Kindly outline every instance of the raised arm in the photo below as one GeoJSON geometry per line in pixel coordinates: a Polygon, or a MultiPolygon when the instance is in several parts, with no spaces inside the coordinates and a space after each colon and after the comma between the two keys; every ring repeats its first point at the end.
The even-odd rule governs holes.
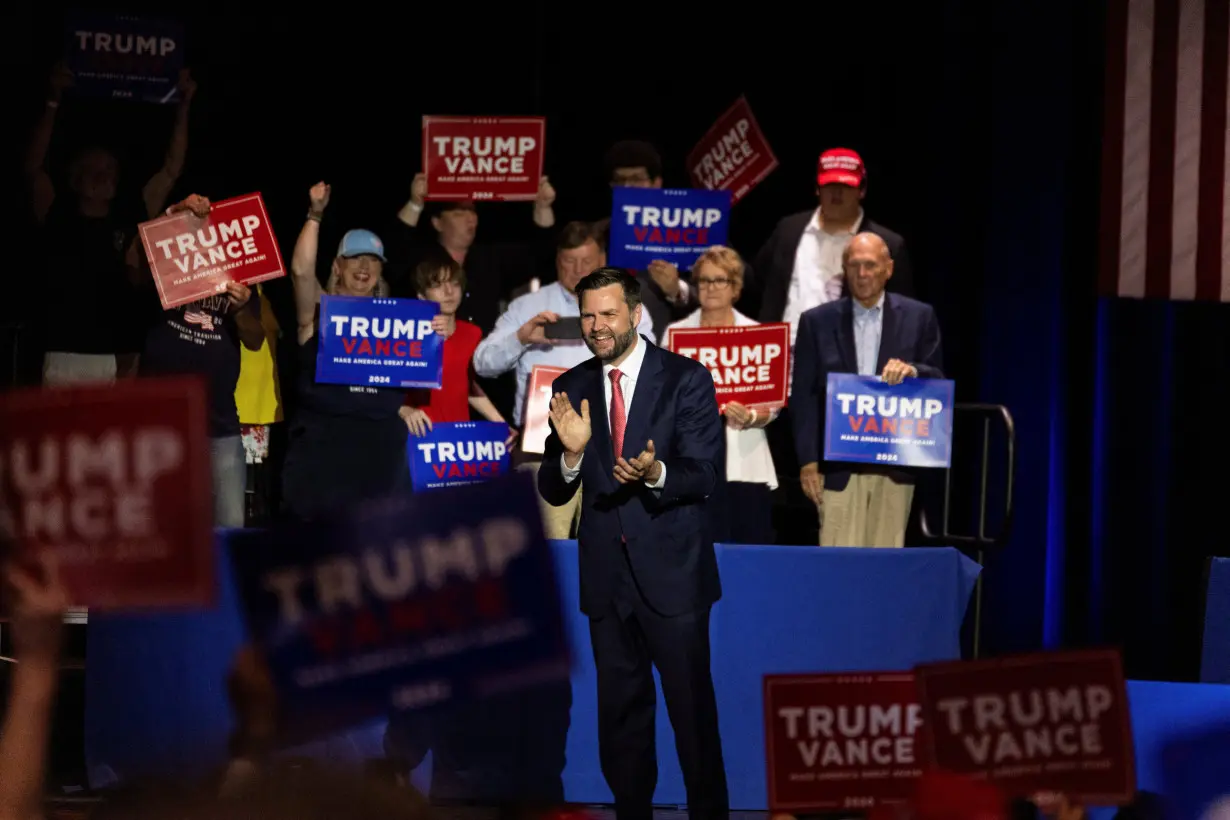
{"type": "Polygon", "coordinates": [[[316,274],[320,222],[330,197],[330,186],[323,182],[318,182],[309,191],[310,203],[309,211],[293,250],[291,270],[296,310],[298,344],[304,344],[315,331],[315,317],[322,290],[316,274]]]}
{"type": "Polygon", "coordinates": [[[412,181],[410,198],[398,212],[398,219],[409,228],[417,228],[420,219],[424,208],[424,203],[427,190],[426,177],[425,173],[419,172],[414,177],[412,181]]]}
{"type": "Polygon", "coordinates": [[[148,218],[152,219],[161,214],[172,191],[182,172],[186,156],[190,105],[197,87],[188,69],[184,69],[180,73],[178,88],[181,98],[176,111],[176,119],[168,149],[162,166],[146,184],[143,190],[143,198],[148,218]]]}
{"type": "Polygon", "coordinates": [[[56,692],[63,627],[62,620],[67,607],[67,598],[51,564],[44,561],[35,573],[11,565],[5,569],[5,581],[13,600],[12,633],[17,660],[12,673],[9,700],[0,733],[0,820],[39,820],[44,816],[42,806],[52,715],[56,692]]]}
{"type": "Polygon", "coordinates": [[[55,190],[52,180],[46,169],[46,159],[64,89],[71,85],[72,75],[63,64],[57,64],[51,74],[47,100],[41,116],[34,130],[27,152],[23,169],[28,185],[32,211],[38,225],[43,224],[54,202],[55,190]]]}
{"type": "Polygon", "coordinates": [[[540,180],[538,195],[534,202],[533,221],[538,228],[549,229],[555,225],[555,216],[553,208],[553,204],[556,198],[556,192],[545,174],[540,180]]]}

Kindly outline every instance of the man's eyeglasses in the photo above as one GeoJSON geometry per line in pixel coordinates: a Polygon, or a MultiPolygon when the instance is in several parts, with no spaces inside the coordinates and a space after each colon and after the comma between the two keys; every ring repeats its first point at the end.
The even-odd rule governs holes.
{"type": "Polygon", "coordinates": [[[695,283],[697,287],[711,287],[717,289],[724,289],[732,284],[732,280],[728,278],[712,278],[702,277],[697,279],[695,283]]]}

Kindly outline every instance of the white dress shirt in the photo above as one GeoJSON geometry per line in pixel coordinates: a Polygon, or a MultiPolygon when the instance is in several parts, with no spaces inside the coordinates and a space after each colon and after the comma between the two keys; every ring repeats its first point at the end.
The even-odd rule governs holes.
{"type": "MultiPolygon", "coordinates": [[[[551,311],[562,317],[579,317],[580,313],[576,297],[556,281],[544,287],[514,299],[488,336],[477,347],[473,359],[476,374],[486,378],[493,378],[516,368],[516,391],[513,409],[513,424],[520,429],[529,379],[535,365],[545,365],[569,369],[591,358],[592,354],[582,340],[556,340],[554,344],[525,345],[517,337],[517,331],[540,312],[551,311]]],[[[648,310],[642,310],[642,319],[638,329],[641,334],[655,339],[653,325],[648,310]]]]}
{"type": "Polygon", "coordinates": [[[876,371],[881,343],[884,297],[883,291],[876,304],[869,308],[865,307],[857,300],[853,300],[853,322],[858,370],[861,376],[875,376],[879,375],[876,371]]]}
{"type": "MultiPolygon", "coordinates": [[[[840,298],[844,276],[842,255],[851,238],[860,230],[864,217],[862,209],[849,231],[831,232],[823,229],[819,207],[817,208],[801,237],[796,250],[795,262],[782,321],[790,324],[790,335],[792,351],[795,345],[800,317],[807,310],[840,298]]],[[[790,372],[792,385],[793,361],[792,355],[790,372]]]]}
{"type": "MultiPolygon", "coordinates": [[[[739,430],[724,424],[727,448],[726,463],[726,477],[729,482],[765,483],[771,490],[778,488],[778,479],[764,428],[750,428],[739,430]]],[[[700,328],[701,311],[698,309],[683,319],[668,326],[668,334],[664,338],[669,339],[669,328],[700,328]]],[[[755,326],[757,322],[734,309],[734,326],[755,326]]],[[[769,417],[770,421],[776,418],[779,411],[772,410],[769,417]]]]}
{"type": "MultiPolygon", "coordinates": [[[[623,363],[618,366],[620,373],[620,385],[625,405],[625,435],[627,430],[626,424],[631,415],[631,409],[637,383],[649,342],[638,335],[630,353],[623,363]]],[[[606,403],[608,426],[609,431],[613,390],[609,374],[615,367],[610,364],[604,364],[602,368],[604,395],[606,403]]],[[[579,475],[584,452],[574,467],[568,467],[565,456],[561,455],[561,468],[565,483],[572,483],[579,475]]],[[[666,465],[660,461],[661,469],[657,481],[651,483],[646,480],[646,484],[652,489],[660,489],[664,486],[666,474],[666,465]]],[[[637,446],[645,447],[643,443],[637,446]]]]}

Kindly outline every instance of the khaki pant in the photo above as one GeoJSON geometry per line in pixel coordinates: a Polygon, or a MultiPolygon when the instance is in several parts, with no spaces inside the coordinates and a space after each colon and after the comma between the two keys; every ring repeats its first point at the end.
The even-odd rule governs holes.
{"type": "Polygon", "coordinates": [[[855,472],[843,490],[824,489],[820,535],[820,546],[878,547],[904,547],[906,527],[911,507],[914,485],[880,473],[861,473],[855,472]]]}
{"type": "Polygon", "coordinates": [[[117,376],[117,359],[115,354],[85,354],[50,351],[44,354],[42,381],[44,386],[80,385],[89,384],[114,384],[117,376]]]}
{"type": "MultiPolygon", "coordinates": [[[[552,540],[567,540],[573,538],[580,520],[582,489],[578,480],[578,488],[572,499],[566,504],[558,507],[549,504],[539,496],[544,527],[545,537],[552,540]]],[[[517,465],[517,469],[532,473],[536,477],[541,461],[534,460],[523,462],[517,465]]]]}

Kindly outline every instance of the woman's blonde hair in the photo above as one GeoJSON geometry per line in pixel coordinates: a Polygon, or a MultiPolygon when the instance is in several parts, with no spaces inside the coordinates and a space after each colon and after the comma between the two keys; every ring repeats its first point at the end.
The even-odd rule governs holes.
{"type": "Polygon", "coordinates": [[[741,291],[744,281],[745,263],[739,253],[730,247],[719,245],[715,245],[708,248],[696,259],[691,268],[695,275],[703,263],[712,264],[724,272],[732,280],[732,288],[736,291],[741,291]]]}

